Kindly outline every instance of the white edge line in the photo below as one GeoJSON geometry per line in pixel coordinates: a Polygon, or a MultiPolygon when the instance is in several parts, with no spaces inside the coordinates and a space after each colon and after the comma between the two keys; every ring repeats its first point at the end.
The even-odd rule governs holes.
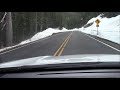
{"type": "MultiPolygon", "coordinates": [[[[46,37],[37,41],[29,43],[26,44],[20,47],[12,49],[2,53],[0,53],[0,55],[13,51],[26,46],[33,44],[42,40],[48,39],[52,36],[48,37],[46,37]]],[[[59,33],[53,36],[58,36],[56,35],[61,34],[63,33],[59,33]]]]}
{"type": "Polygon", "coordinates": [[[120,50],[109,45],[105,43],[94,38],[84,33],[84,34],[93,39],[109,47],[119,52],[120,52],[120,50]]]}

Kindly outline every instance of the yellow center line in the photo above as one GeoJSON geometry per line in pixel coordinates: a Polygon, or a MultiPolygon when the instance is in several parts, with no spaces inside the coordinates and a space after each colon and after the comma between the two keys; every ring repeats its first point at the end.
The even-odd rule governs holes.
{"type": "Polygon", "coordinates": [[[56,51],[54,55],[55,57],[60,50],[66,41],[68,39],[69,35],[68,36],[64,41],[57,51],[56,51]]]}
{"type": "Polygon", "coordinates": [[[72,34],[70,36],[65,43],[62,48],[58,55],[59,56],[62,54],[65,48],[69,41],[72,34]]]}
{"type": "Polygon", "coordinates": [[[65,48],[62,48],[58,55],[59,57],[61,55],[64,49],[65,48]]]}
{"type": "Polygon", "coordinates": [[[61,55],[64,49],[68,42],[70,38],[69,37],[63,46],[61,50],[58,55],[59,57],[61,55]]]}
{"type": "Polygon", "coordinates": [[[62,44],[55,53],[54,56],[58,56],[56,55],[60,56],[62,53],[64,49],[64,48],[67,44],[72,34],[73,33],[69,34],[67,38],[66,38],[62,44]]]}

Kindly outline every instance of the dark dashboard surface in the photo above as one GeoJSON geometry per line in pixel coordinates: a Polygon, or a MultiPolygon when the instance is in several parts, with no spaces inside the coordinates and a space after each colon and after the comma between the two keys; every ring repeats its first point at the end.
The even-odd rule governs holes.
{"type": "Polygon", "coordinates": [[[100,69],[98,70],[76,70],[72,71],[74,70],[68,71],[57,71],[43,72],[34,72],[20,73],[5,74],[4,74],[0,76],[0,78],[120,78],[120,68],[119,70],[115,69],[106,69],[102,70],[104,69],[100,69]]]}
{"type": "Polygon", "coordinates": [[[30,66],[26,67],[28,66],[18,67],[9,68],[5,69],[7,68],[0,69],[0,78],[120,78],[120,63],[118,62],[110,62],[112,63],[104,62],[105,63],[100,62],[98,63],[78,63],[64,64],[46,65],[40,66],[42,65],[34,66],[30,66]]]}

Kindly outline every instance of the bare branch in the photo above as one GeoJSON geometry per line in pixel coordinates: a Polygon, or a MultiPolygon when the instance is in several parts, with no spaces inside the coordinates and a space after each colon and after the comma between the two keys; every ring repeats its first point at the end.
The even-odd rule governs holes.
{"type": "Polygon", "coordinates": [[[7,23],[6,21],[1,30],[2,31],[7,23]]]}
{"type": "Polygon", "coordinates": [[[4,18],[5,18],[7,13],[5,12],[4,16],[3,17],[0,22],[1,24],[4,20],[4,18]]]}

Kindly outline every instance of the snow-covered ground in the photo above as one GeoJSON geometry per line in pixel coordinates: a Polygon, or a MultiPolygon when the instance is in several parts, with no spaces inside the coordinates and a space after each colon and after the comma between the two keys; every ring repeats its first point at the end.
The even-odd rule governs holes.
{"type": "Polygon", "coordinates": [[[0,52],[8,49],[16,47],[20,45],[19,43],[18,45],[14,45],[14,46],[7,47],[0,49],[0,52]]]}
{"type": "Polygon", "coordinates": [[[89,20],[87,24],[92,23],[94,23],[92,25],[86,28],[83,27],[79,29],[81,31],[85,33],[86,33],[100,37],[106,39],[117,43],[120,44],[120,15],[119,15],[115,17],[109,18],[103,17],[102,19],[101,15],[98,16],[89,20]],[[99,19],[100,21],[100,23],[98,29],[98,36],[97,33],[97,29],[95,21],[96,20],[99,19]]]}
{"type": "Polygon", "coordinates": [[[36,34],[31,38],[27,40],[21,42],[20,44],[24,44],[38,40],[52,35],[54,33],[64,32],[69,31],[65,28],[64,28],[61,30],[60,30],[56,28],[57,29],[49,28],[41,32],[39,32],[36,34]]]}

